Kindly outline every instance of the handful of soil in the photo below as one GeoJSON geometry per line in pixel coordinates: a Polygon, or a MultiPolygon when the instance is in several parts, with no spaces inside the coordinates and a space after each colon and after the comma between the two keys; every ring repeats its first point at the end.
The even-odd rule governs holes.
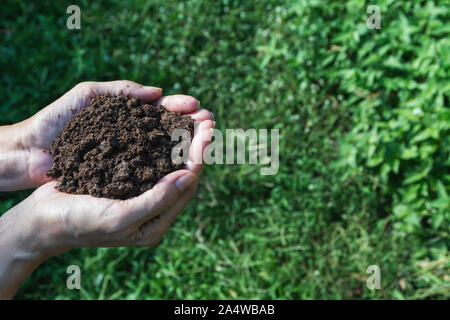
{"type": "Polygon", "coordinates": [[[51,153],[54,157],[54,162],[47,175],[58,180],[57,185],[58,190],[74,194],[89,194],[94,196],[118,199],[127,199],[141,194],[154,186],[156,182],[169,173],[184,168],[183,163],[177,165],[172,162],[171,157],[172,148],[180,142],[171,140],[171,135],[174,129],[184,129],[189,131],[193,137],[194,122],[190,117],[180,114],[166,111],[163,106],[154,106],[142,103],[138,98],[129,98],[125,96],[99,96],[90,101],[89,105],[69,121],[51,145],[51,153]]]}

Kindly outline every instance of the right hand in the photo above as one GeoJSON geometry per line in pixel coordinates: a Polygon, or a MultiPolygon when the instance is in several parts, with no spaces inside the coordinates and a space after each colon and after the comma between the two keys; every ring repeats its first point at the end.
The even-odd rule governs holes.
{"type": "Polygon", "coordinates": [[[153,246],[160,242],[162,238],[179,213],[193,197],[198,184],[198,176],[187,170],[179,170],[168,175],[162,179],[151,189],[137,197],[126,200],[117,200],[102,198],[98,198],[88,195],[74,195],[61,192],[55,189],[56,182],[50,182],[37,189],[30,197],[20,204],[21,211],[28,214],[17,215],[15,226],[16,230],[29,230],[36,238],[30,240],[40,244],[39,254],[45,258],[58,254],[75,247],[106,247],[129,246],[153,246]]]}

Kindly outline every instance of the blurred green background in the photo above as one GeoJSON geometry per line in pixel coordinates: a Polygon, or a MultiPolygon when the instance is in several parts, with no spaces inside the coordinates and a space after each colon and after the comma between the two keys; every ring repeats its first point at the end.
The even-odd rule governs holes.
{"type": "MultiPolygon", "coordinates": [[[[180,216],[157,248],[77,249],[47,261],[25,281],[16,298],[49,299],[223,299],[357,299],[450,298],[450,266],[449,244],[450,126],[449,92],[450,46],[450,1],[374,1],[258,1],[13,1],[2,2],[0,14],[1,50],[0,102],[1,125],[10,124],[27,118],[82,81],[125,79],[164,88],[166,94],[183,93],[198,97],[202,105],[215,113],[217,128],[275,128],[280,129],[280,170],[275,176],[261,176],[256,165],[214,165],[206,167],[197,196],[180,216]],[[66,289],[66,268],[74,263],[82,268],[82,291],[66,289]],[[368,4],[378,4],[381,9],[381,30],[368,30],[365,21],[368,4]],[[66,9],[72,3],[81,7],[81,30],[68,30],[66,9]],[[380,266],[382,290],[369,290],[366,285],[368,265],[380,266]]],[[[0,212],[4,212],[27,196],[31,191],[0,193],[0,212]]]]}

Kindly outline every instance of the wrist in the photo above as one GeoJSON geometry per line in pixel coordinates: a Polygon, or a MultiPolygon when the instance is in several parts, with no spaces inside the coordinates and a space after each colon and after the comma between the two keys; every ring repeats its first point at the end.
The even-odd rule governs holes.
{"type": "Polygon", "coordinates": [[[33,222],[31,218],[24,219],[24,205],[21,203],[8,211],[0,217],[0,299],[11,299],[21,284],[31,272],[41,264],[48,256],[43,249],[41,240],[39,234],[39,230],[33,230],[33,222]]]}
{"type": "Polygon", "coordinates": [[[28,188],[33,186],[30,177],[28,167],[30,152],[27,143],[26,132],[27,120],[20,123],[0,127],[0,190],[6,191],[22,189],[28,188]]]}
{"type": "Polygon", "coordinates": [[[28,203],[30,199],[28,198],[23,201],[0,216],[0,245],[7,243],[16,249],[17,253],[23,253],[23,256],[29,257],[29,260],[44,260],[49,257],[46,253],[45,239],[43,231],[38,220],[32,211],[33,209],[28,203]]]}
{"type": "MultiPolygon", "coordinates": [[[[47,195],[42,193],[42,188],[38,188],[26,199],[5,214],[11,215],[11,221],[20,228],[21,236],[18,236],[17,242],[22,250],[37,260],[44,260],[63,253],[73,248],[68,244],[65,227],[63,223],[66,212],[66,207],[54,206],[55,202],[52,198],[47,195]]],[[[15,231],[17,234],[17,227],[12,227],[15,231]]]]}

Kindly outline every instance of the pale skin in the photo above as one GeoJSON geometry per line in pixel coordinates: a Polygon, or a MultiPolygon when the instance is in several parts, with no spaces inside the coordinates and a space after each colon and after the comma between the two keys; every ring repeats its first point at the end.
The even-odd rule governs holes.
{"type": "Polygon", "coordinates": [[[208,110],[198,109],[199,103],[194,97],[183,95],[162,96],[161,88],[141,85],[130,81],[121,80],[109,82],[88,82],[80,83],[60,98],[30,118],[13,125],[0,127],[0,191],[37,188],[29,197],[5,213],[0,218],[0,299],[11,299],[27,276],[45,260],[73,248],[86,247],[152,246],[159,243],[174,220],[195,194],[203,165],[201,160],[203,151],[211,139],[214,124],[212,115],[208,110]],[[71,117],[85,107],[94,96],[105,95],[117,95],[121,94],[138,97],[147,102],[162,104],[167,110],[187,114],[196,121],[196,128],[189,152],[190,160],[185,169],[174,172],[161,179],[152,189],[137,197],[126,200],[114,200],[83,195],[66,194],[55,189],[56,182],[45,176],[52,163],[52,158],[49,152],[50,144],[71,117]]]}

